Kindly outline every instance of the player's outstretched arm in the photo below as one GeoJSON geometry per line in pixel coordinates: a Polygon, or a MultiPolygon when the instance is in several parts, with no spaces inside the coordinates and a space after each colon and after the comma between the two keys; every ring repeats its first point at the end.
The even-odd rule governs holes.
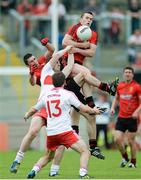
{"type": "Polygon", "coordinates": [[[50,60],[50,64],[52,67],[53,68],[57,62],[63,55],[69,51],[71,51],[69,50],[73,47],[71,46],[67,46],[66,48],[57,52],[53,54],[52,58],[50,60]]]}
{"type": "Polygon", "coordinates": [[[74,63],[74,54],[72,54],[68,53],[68,57],[67,66],[65,66],[65,67],[62,71],[67,79],[68,75],[69,76],[72,70],[74,63]]]}
{"type": "Polygon", "coordinates": [[[48,37],[44,37],[46,38],[41,39],[41,44],[47,48],[47,50],[44,55],[47,61],[47,63],[52,56],[55,50],[54,46],[50,43],[48,37]]]}
{"type": "Polygon", "coordinates": [[[25,113],[24,117],[25,121],[37,112],[38,110],[33,107],[29,110],[29,111],[25,113]]]}
{"type": "Polygon", "coordinates": [[[92,108],[87,105],[85,105],[81,103],[81,105],[79,107],[80,111],[84,112],[85,113],[98,115],[104,112],[102,111],[104,110],[100,110],[102,109],[95,106],[96,107],[92,108]]]}

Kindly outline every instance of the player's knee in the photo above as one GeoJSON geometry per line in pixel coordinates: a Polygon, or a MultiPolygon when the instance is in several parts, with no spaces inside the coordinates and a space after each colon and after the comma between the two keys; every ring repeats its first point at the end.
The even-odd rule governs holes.
{"type": "Polygon", "coordinates": [[[38,130],[36,129],[31,129],[28,133],[31,138],[35,138],[37,136],[38,132],[38,130]]]}
{"type": "Polygon", "coordinates": [[[120,144],[122,141],[121,137],[119,136],[114,136],[114,142],[118,144],[120,144]]]}
{"type": "Polygon", "coordinates": [[[130,146],[133,146],[134,145],[135,139],[133,138],[128,138],[128,142],[130,146]]]}

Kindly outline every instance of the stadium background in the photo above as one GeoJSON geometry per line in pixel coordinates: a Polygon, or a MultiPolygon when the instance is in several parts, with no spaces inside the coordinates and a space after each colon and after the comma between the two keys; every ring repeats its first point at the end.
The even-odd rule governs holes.
{"type": "MultiPolygon", "coordinates": [[[[39,28],[39,21],[44,22],[45,30],[43,35],[50,37],[56,48],[61,48],[61,40],[68,27],[78,21],[81,13],[85,10],[88,5],[88,0],[58,0],[58,3],[63,3],[66,9],[66,13],[63,15],[62,22],[65,23],[64,28],[60,28],[64,25],[59,26],[57,37],[57,40],[52,37],[52,28],[55,26],[51,24],[52,16],[44,15],[29,14],[26,18],[30,21],[30,27],[28,37],[29,42],[26,42],[24,20],[24,15],[20,15],[17,11],[18,5],[23,1],[18,0],[14,2],[14,10],[9,7],[7,12],[7,10],[3,12],[2,5],[0,11],[0,152],[5,152],[6,155],[9,150],[17,150],[24,135],[28,129],[30,122],[25,123],[23,119],[24,114],[37,100],[39,92],[39,87],[31,87],[28,82],[28,70],[24,65],[22,61],[23,55],[27,52],[32,52],[38,56],[44,53],[45,49],[40,44],[41,34],[39,28]],[[58,39],[58,44],[55,43],[58,39]]],[[[96,24],[97,26],[95,27],[99,34],[99,42],[95,57],[88,60],[86,64],[96,75],[99,79],[106,81],[111,81],[118,75],[122,80],[122,70],[124,66],[129,65],[127,52],[128,48],[128,39],[131,34],[131,19],[128,13],[128,0],[97,0],[96,8],[94,8],[96,24]],[[109,42],[104,42],[103,25],[104,17],[106,16],[111,22],[112,16],[102,15],[103,12],[113,12],[117,7],[120,15],[114,18],[120,23],[120,33],[118,42],[113,42],[110,33],[108,34],[109,42]]],[[[44,149],[44,132],[41,132],[31,145],[31,149],[42,150],[44,149]]],[[[87,135],[85,125],[85,121],[82,117],[80,124],[80,133],[87,142],[87,135]]],[[[101,140],[99,141],[99,145],[103,146],[103,140],[101,135],[101,140]]],[[[112,141],[112,136],[110,131],[109,136],[109,141],[112,141]]],[[[116,116],[111,118],[112,122],[116,120],[116,116]]],[[[97,98],[96,92],[94,92],[94,97],[97,98]]],[[[109,96],[109,102],[113,99],[109,96]]],[[[4,178],[7,176],[0,176],[0,178],[4,178]]],[[[35,2],[30,0],[30,4],[35,2]]],[[[11,156],[15,157],[12,153],[11,156]]],[[[56,33],[56,29],[54,33],[56,33]]]]}

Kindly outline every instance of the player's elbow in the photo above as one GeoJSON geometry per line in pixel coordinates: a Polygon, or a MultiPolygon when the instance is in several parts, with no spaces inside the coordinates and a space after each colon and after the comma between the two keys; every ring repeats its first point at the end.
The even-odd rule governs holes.
{"type": "Polygon", "coordinates": [[[70,45],[68,40],[65,38],[64,38],[62,42],[62,45],[65,49],[66,46],[70,45]]]}
{"type": "Polygon", "coordinates": [[[89,53],[89,57],[93,57],[95,53],[92,51],[90,52],[89,53]]]}

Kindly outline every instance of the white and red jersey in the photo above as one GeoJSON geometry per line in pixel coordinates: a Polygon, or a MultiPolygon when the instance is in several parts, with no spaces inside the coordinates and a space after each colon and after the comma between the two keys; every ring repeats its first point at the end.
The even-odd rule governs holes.
{"type": "Polygon", "coordinates": [[[71,125],[71,118],[70,113],[71,107],[73,104],[77,109],[80,105],[81,104],[77,97],[73,93],[62,88],[53,88],[47,92],[46,93],[44,97],[42,97],[34,107],[34,108],[38,110],[45,106],[48,115],[48,119],[47,132],[48,136],[56,135],[58,134],[72,130],[71,125]]]}
{"type": "Polygon", "coordinates": [[[39,99],[43,96],[44,96],[44,94],[50,90],[50,89],[54,87],[52,81],[52,76],[54,73],[54,71],[51,66],[50,62],[48,62],[43,68],[41,74],[40,83],[41,81],[41,89],[39,99]]]}

